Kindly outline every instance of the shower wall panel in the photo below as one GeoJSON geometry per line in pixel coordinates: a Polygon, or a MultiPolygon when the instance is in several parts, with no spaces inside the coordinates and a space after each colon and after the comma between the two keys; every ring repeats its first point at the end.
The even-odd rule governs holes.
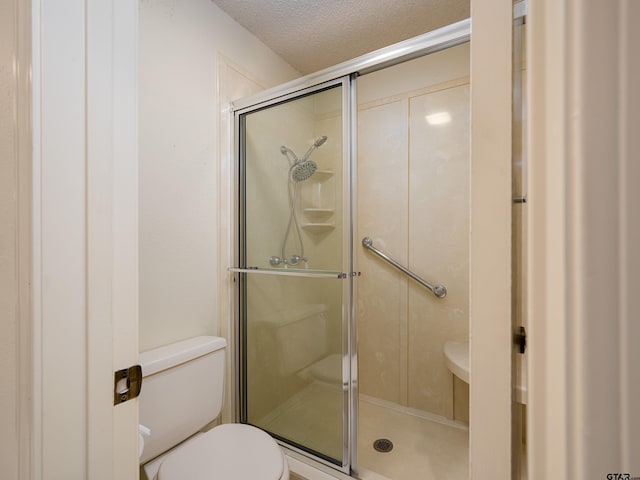
{"type": "MultiPolygon", "coordinates": [[[[359,111],[358,180],[358,240],[369,235],[382,250],[393,252],[399,262],[407,264],[408,221],[408,199],[407,195],[408,175],[408,148],[407,101],[396,101],[359,111]]],[[[358,248],[358,266],[365,273],[358,283],[359,378],[361,393],[401,404],[406,404],[407,336],[407,288],[406,277],[387,264],[373,258],[358,248]]]]}
{"type": "Polygon", "coordinates": [[[438,300],[414,282],[410,283],[408,305],[409,314],[408,377],[408,405],[449,417],[453,417],[452,386],[453,377],[446,366],[443,350],[444,343],[449,340],[468,341],[468,299],[469,183],[469,85],[465,84],[412,97],[410,101],[410,124],[409,241],[409,268],[436,283],[441,281],[447,288],[447,297],[438,300]]]}
{"type": "MultiPolygon", "coordinates": [[[[363,249],[358,248],[358,269],[363,272],[358,284],[359,383],[362,394],[389,402],[451,418],[454,414],[454,379],[446,366],[443,351],[444,342],[449,340],[468,341],[468,239],[469,111],[468,44],[457,47],[363,77],[359,81],[358,166],[358,241],[369,235],[376,246],[431,283],[443,283],[449,291],[446,298],[438,299],[425,289],[363,249]]],[[[464,411],[467,398],[456,398],[457,412],[464,411]]]]}

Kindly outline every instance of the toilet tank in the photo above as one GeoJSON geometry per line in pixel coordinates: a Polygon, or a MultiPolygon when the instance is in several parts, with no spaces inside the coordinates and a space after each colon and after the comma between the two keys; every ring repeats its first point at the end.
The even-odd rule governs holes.
{"type": "Polygon", "coordinates": [[[141,353],[139,359],[142,369],[143,379],[141,392],[139,398],[139,422],[151,430],[151,435],[145,439],[145,447],[139,463],[144,463],[166,451],[200,430],[220,414],[223,396],[225,364],[225,339],[212,336],[199,336],[141,353]]]}

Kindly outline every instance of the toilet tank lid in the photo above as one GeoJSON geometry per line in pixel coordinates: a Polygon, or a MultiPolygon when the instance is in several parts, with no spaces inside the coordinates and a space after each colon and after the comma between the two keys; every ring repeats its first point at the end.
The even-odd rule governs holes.
{"type": "Polygon", "coordinates": [[[143,352],[139,356],[139,362],[142,368],[143,377],[145,377],[176,366],[215,351],[226,347],[226,339],[214,336],[198,336],[143,352]]]}

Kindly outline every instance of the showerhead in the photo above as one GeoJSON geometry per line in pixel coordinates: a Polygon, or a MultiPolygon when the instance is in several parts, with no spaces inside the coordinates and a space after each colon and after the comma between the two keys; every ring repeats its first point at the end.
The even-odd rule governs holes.
{"type": "Polygon", "coordinates": [[[314,142],[314,146],[317,147],[318,147],[325,143],[326,142],[328,137],[326,136],[321,136],[314,142]]]}
{"type": "Polygon", "coordinates": [[[308,160],[309,157],[314,150],[324,144],[327,140],[327,136],[320,136],[315,141],[302,158],[299,160],[295,153],[289,148],[283,145],[280,148],[281,153],[287,157],[292,165],[289,171],[289,178],[297,183],[308,179],[317,171],[317,165],[315,162],[308,160]]]}
{"type": "Polygon", "coordinates": [[[317,168],[316,162],[309,160],[303,162],[297,163],[291,168],[290,178],[296,182],[300,182],[306,180],[312,176],[316,172],[317,168]]]}
{"type": "Polygon", "coordinates": [[[314,150],[324,144],[327,140],[327,136],[321,136],[316,139],[316,140],[301,159],[300,162],[305,162],[309,157],[314,150]]]}
{"type": "Polygon", "coordinates": [[[284,145],[280,147],[280,151],[289,161],[290,165],[298,162],[299,161],[297,157],[293,151],[289,148],[284,145]]]}

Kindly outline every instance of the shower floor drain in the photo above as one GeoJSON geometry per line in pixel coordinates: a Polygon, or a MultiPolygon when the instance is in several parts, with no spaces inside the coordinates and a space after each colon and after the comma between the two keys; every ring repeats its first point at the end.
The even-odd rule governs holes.
{"type": "Polygon", "coordinates": [[[373,446],[376,451],[384,453],[390,452],[393,448],[393,444],[391,440],[382,438],[383,439],[378,439],[373,442],[373,446]]]}

